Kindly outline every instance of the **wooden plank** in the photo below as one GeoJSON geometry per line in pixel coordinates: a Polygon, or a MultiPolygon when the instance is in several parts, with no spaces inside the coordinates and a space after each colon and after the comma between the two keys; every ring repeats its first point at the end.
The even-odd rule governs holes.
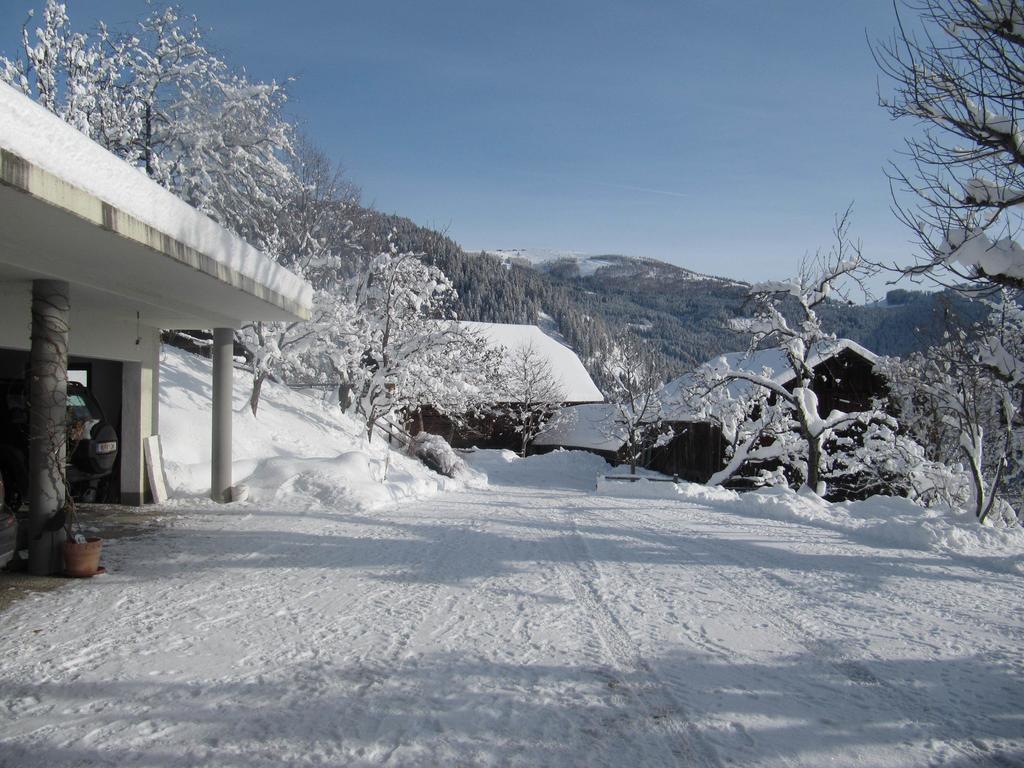
{"type": "Polygon", "coordinates": [[[144,438],[144,451],[147,475],[154,503],[161,503],[169,499],[162,458],[162,450],[158,434],[144,438]]]}

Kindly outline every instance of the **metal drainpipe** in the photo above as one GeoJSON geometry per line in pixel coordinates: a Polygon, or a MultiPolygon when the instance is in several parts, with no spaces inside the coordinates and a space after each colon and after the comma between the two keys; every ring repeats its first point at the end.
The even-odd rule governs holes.
{"type": "Polygon", "coordinates": [[[34,575],[51,575],[63,570],[62,544],[67,537],[58,517],[66,499],[67,393],[67,376],[70,299],[68,282],[36,279],[32,288],[30,365],[28,387],[30,414],[29,423],[29,572],[34,575]]]}
{"type": "Polygon", "coordinates": [[[211,498],[218,502],[231,502],[232,466],[232,407],[233,351],[234,330],[230,328],[215,328],[214,332],[213,355],[213,397],[211,487],[211,498]]]}

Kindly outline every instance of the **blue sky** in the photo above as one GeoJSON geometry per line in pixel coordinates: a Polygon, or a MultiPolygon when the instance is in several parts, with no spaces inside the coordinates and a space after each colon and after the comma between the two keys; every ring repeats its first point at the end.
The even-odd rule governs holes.
{"type": "MultiPolygon", "coordinates": [[[[208,40],[234,63],[263,78],[295,76],[290,109],[318,144],[341,161],[369,204],[444,230],[468,248],[539,247],[651,256],[713,274],[749,279],[788,276],[803,254],[828,243],[833,213],[855,203],[854,234],[862,238],[867,256],[892,260],[910,254],[909,235],[892,216],[884,164],[895,158],[908,124],[893,123],[877,103],[876,72],[866,40],[889,34],[894,21],[890,0],[791,0],[715,2],[499,2],[314,2],[306,0],[223,0],[181,4],[211,30],[208,40]]],[[[129,21],[141,12],[143,0],[67,0],[75,26],[129,21]]],[[[0,0],[0,50],[13,54],[25,10],[40,3],[0,0]]]]}

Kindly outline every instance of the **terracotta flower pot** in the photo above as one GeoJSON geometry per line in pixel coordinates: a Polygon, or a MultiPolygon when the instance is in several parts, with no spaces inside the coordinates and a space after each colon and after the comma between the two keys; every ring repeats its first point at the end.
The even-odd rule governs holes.
{"type": "Polygon", "coordinates": [[[66,575],[74,577],[90,577],[96,574],[100,569],[99,565],[102,543],[102,539],[97,537],[88,537],[85,543],[78,543],[69,540],[64,543],[63,550],[66,575]]]}

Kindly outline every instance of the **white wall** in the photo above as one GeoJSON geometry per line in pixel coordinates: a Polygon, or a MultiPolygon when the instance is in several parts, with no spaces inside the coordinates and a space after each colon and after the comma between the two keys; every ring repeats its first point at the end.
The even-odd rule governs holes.
{"type": "MultiPolygon", "coordinates": [[[[71,314],[70,355],[124,361],[139,361],[141,353],[137,340],[150,330],[140,324],[134,315],[116,314],[91,304],[96,300],[92,297],[76,304],[75,286],[71,286],[71,314]]],[[[30,349],[31,305],[31,280],[11,283],[0,283],[0,347],[26,351],[30,349]]]]}

